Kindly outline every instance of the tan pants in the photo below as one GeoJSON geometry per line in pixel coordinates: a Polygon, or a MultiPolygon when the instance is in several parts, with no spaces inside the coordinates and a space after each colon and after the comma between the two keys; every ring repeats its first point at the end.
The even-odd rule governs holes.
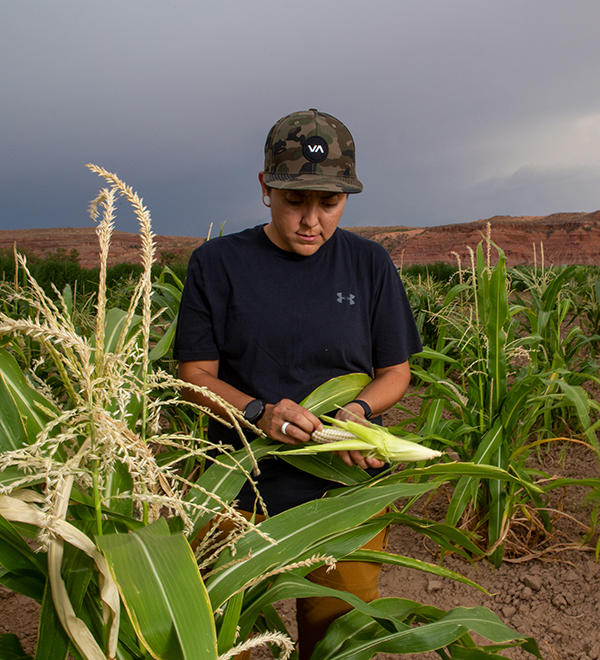
{"type": "MultiPolygon", "coordinates": [[[[350,611],[353,607],[344,601],[334,597],[310,597],[296,599],[300,660],[309,660],[317,643],[323,638],[329,626],[334,620],[350,611]]],[[[316,584],[354,594],[367,603],[379,598],[378,580],[381,569],[381,564],[369,562],[338,562],[335,569],[327,573],[327,566],[320,567],[308,575],[307,579],[316,584]]],[[[389,530],[386,528],[362,547],[365,549],[386,550],[389,530]]],[[[218,526],[226,533],[233,529],[232,523],[226,519],[218,526]]],[[[235,656],[234,660],[250,660],[252,651],[247,651],[235,656]]],[[[199,538],[203,538],[211,527],[210,523],[198,534],[199,538]]],[[[255,523],[260,523],[266,518],[256,513],[255,523]]],[[[239,510],[249,521],[253,515],[249,512],[239,510]]]]}
{"type": "MultiPolygon", "coordinates": [[[[300,660],[309,660],[317,643],[323,638],[330,624],[336,619],[352,610],[352,606],[344,601],[334,597],[311,597],[296,599],[300,660]]],[[[338,562],[335,569],[327,574],[326,567],[320,567],[306,577],[313,583],[353,594],[367,603],[379,598],[378,580],[382,564],[367,562],[338,562]]],[[[387,545],[388,529],[386,528],[362,547],[366,549],[384,551],[387,545]]]]}

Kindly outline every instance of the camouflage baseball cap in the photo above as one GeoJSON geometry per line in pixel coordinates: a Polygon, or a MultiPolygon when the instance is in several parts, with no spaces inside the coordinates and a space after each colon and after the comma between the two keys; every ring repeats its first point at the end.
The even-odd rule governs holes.
{"type": "Polygon", "coordinates": [[[343,123],[330,115],[320,112],[313,108],[307,111],[295,112],[280,119],[270,130],[265,146],[264,182],[267,186],[279,189],[311,190],[350,193],[360,193],[363,189],[363,184],[356,178],[355,167],[355,148],[352,136],[343,123]]]}

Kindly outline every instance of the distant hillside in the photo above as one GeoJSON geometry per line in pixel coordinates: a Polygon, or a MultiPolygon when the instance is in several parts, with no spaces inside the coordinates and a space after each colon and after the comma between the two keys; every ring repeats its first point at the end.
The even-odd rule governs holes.
{"type": "Polygon", "coordinates": [[[356,228],[351,230],[377,241],[388,249],[396,265],[428,264],[440,261],[456,264],[455,253],[459,255],[463,265],[469,262],[468,246],[474,249],[484,236],[488,221],[491,226],[491,239],[506,253],[508,265],[533,264],[536,257],[539,265],[543,251],[545,265],[562,265],[581,264],[600,265],[600,210],[592,213],[559,213],[546,216],[498,216],[469,223],[464,223],[417,229],[404,227],[356,228]]]}
{"type": "MultiPolygon", "coordinates": [[[[542,249],[546,265],[591,264],[600,266],[600,210],[592,213],[559,213],[546,216],[498,216],[474,222],[423,228],[398,227],[363,227],[346,229],[380,243],[389,251],[396,265],[428,264],[440,261],[456,264],[455,253],[459,255],[463,264],[468,263],[468,247],[475,249],[485,233],[487,222],[491,224],[491,239],[505,251],[509,265],[534,264],[534,254],[540,264],[542,249]]],[[[15,241],[19,250],[43,256],[58,249],[77,250],[82,267],[98,266],[98,246],[94,227],[23,230],[0,230],[0,249],[12,249],[15,241]]],[[[156,236],[158,260],[168,261],[174,257],[184,259],[205,239],[197,237],[156,236]]],[[[138,234],[114,231],[109,264],[122,262],[137,263],[140,241],[138,234]]]]}
{"type": "MultiPolygon", "coordinates": [[[[0,249],[12,249],[15,242],[18,250],[43,256],[63,248],[68,253],[75,248],[79,254],[79,261],[82,267],[89,268],[99,266],[98,241],[94,227],[86,228],[60,228],[21,230],[0,230],[0,249]]],[[[138,234],[119,231],[114,231],[109,256],[109,265],[120,263],[139,263],[140,238],[138,234]]],[[[155,239],[157,245],[156,258],[161,261],[161,255],[166,256],[168,261],[169,255],[182,258],[188,258],[194,249],[202,243],[204,239],[196,237],[163,236],[157,235],[155,239]]]]}

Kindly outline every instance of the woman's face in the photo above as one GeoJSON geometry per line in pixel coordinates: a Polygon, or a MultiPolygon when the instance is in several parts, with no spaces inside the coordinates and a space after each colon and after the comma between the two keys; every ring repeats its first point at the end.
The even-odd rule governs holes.
{"type": "Polygon", "coordinates": [[[271,201],[271,221],[265,228],[265,232],[270,240],[281,249],[305,256],[313,255],[333,234],[340,220],[345,206],[347,195],[343,193],[336,193],[316,191],[304,191],[271,189],[267,190],[263,183],[263,195],[269,194],[271,201]]]}

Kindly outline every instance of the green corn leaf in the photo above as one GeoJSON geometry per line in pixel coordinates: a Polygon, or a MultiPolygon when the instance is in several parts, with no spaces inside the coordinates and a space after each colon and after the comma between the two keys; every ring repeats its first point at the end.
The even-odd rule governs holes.
{"type": "Polygon", "coordinates": [[[32,660],[30,656],[25,653],[17,636],[13,634],[0,634],[0,660],[32,660]]]}
{"type": "MultiPolygon", "coordinates": [[[[350,633],[350,627],[345,620],[338,624],[330,626],[325,637],[315,649],[315,653],[320,659],[334,660],[339,649],[348,644],[349,634],[357,639],[362,638],[367,639],[381,631],[381,627],[377,625],[375,621],[362,616],[357,617],[349,613],[348,617],[353,619],[352,623],[358,626],[350,633]]],[[[411,628],[404,621],[414,618],[420,621],[437,620],[447,612],[428,606],[424,606],[416,602],[398,598],[393,599],[387,598],[372,602],[372,606],[379,611],[384,612],[389,616],[393,617],[396,630],[401,631],[411,628]]]]}
{"type": "MultiPolygon", "coordinates": [[[[342,558],[358,550],[371,540],[389,525],[389,516],[381,515],[352,529],[339,531],[308,545],[304,551],[298,555],[296,561],[301,562],[318,554],[338,558],[342,558]]],[[[293,571],[298,575],[304,576],[311,572],[316,566],[299,567],[293,571]]]]}
{"type": "Polygon", "coordinates": [[[297,468],[314,475],[328,480],[351,486],[365,482],[370,479],[369,475],[362,469],[356,465],[350,466],[346,465],[340,457],[332,453],[316,456],[311,455],[303,456],[299,456],[282,453],[280,455],[283,460],[297,468]]]}
{"type": "MultiPolygon", "coordinates": [[[[22,479],[25,473],[15,466],[9,466],[0,471],[0,485],[5,486],[9,486],[22,479]]],[[[28,485],[36,485],[44,482],[45,478],[43,476],[32,478],[29,474],[28,479],[28,485]]]]}
{"type": "Polygon", "coordinates": [[[540,376],[534,374],[513,385],[507,395],[502,408],[502,413],[503,424],[507,437],[510,437],[516,424],[523,423],[524,418],[533,423],[538,415],[539,405],[534,405],[532,395],[542,382],[540,376]]]}
{"type": "Polygon", "coordinates": [[[130,324],[126,326],[128,316],[126,311],[115,307],[109,310],[106,316],[105,324],[104,347],[105,352],[109,353],[113,353],[117,350],[117,346],[122,339],[129,340],[137,330],[142,320],[141,316],[135,315],[132,318],[130,324]]]}
{"type": "Polygon", "coordinates": [[[42,600],[44,591],[44,584],[39,574],[18,570],[14,571],[10,571],[0,568],[0,584],[10,590],[23,595],[34,600],[39,603],[42,600]]]}
{"type": "Polygon", "coordinates": [[[277,542],[273,545],[253,531],[248,533],[235,544],[235,557],[247,557],[244,561],[230,565],[232,557],[229,549],[222,553],[216,565],[217,572],[207,579],[207,587],[214,610],[219,607],[236,592],[242,589],[257,576],[294,561],[297,557],[306,551],[307,539],[313,539],[313,547],[316,542],[337,532],[350,529],[375,516],[394,500],[430,490],[432,486],[428,484],[394,484],[380,487],[360,488],[340,497],[326,498],[309,502],[277,515],[260,523],[260,529],[277,542]]]}
{"type": "Polygon", "coordinates": [[[422,436],[428,436],[433,434],[440,421],[442,413],[444,409],[444,400],[439,398],[431,401],[428,410],[426,423],[422,431],[422,436]]]}
{"type": "Polygon", "coordinates": [[[423,347],[423,350],[415,355],[415,357],[422,358],[430,360],[438,360],[456,366],[460,366],[460,363],[455,359],[441,352],[427,347],[423,347]]]}
{"type": "MultiPolygon", "coordinates": [[[[450,525],[456,525],[474,491],[479,482],[470,477],[461,477],[455,489],[446,517],[446,523],[450,525]]],[[[504,435],[503,428],[499,418],[482,439],[480,444],[472,460],[473,464],[489,464],[491,458],[503,441],[504,435]]]]}
{"type": "Polygon", "coordinates": [[[372,380],[368,375],[360,373],[350,374],[330,379],[317,388],[302,401],[300,405],[306,408],[316,416],[319,417],[324,414],[331,412],[355,399],[372,380]]]}
{"type": "Polygon", "coordinates": [[[473,587],[488,595],[492,595],[486,589],[458,573],[446,568],[416,559],[380,551],[359,549],[355,552],[344,557],[342,561],[364,561],[399,566],[416,570],[432,574],[437,576],[451,579],[473,587]]]}
{"type": "Polygon", "coordinates": [[[518,486],[531,488],[539,493],[543,492],[541,488],[536,486],[530,482],[526,482],[517,476],[495,466],[483,463],[479,464],[472,462],[451,462],[449,463],[440,463],[420,468],[408,468],[387,476],[377,478],[377,484],[392,483],[399,483],[413,477],[426,476],[447,477],[470,477],[476,479],[497,479],[510,482],[518,486]]]}
{"type": "Polygon", "coordinates": [[[486,328],[488,324],[489,306],[490,297],[489,292],[489,274],[483,254],[483,250],[482,243],[479,243],[476,250],[476,284],[477,288],[476,292],[479,320],[482,327],[486,328]]]}
{"type": "Polygon", "coordinates": [[[0,451],[6,451],[18,449],[26,445],[31,443],[26,431],[25,425],[12,394],[5,380],[5,376],[0,372],[0,409],[2,412],[0,415],[0,451]]]}
{"type": "Polygon", "coordinates": [[[162,292],[162,296],[153,295],[153,300],[157,306],[167,308],[172,318],[175,319],[178,313],[182,291],[177,286],[167,283],[154,282],[153,284],[153,288],[162,292]]]}
{"type": "Polygon", "coordinates": [[[158,342],[151,351],[149,355],[149,359],[151,362],[159,359],[163,357],[171,350],[171,346],[174,338],[177,325],[177,317],[175,319],[158,342]]]}
{"type": "Polygon", "coordinates": [[[70,640],[61,623],[55,608],[52,596],[52,592],[49,580],[44,594],[39,618],[38,635],[34,660],[66,660],[69,654],[69,649],[71,644],[70,640]]]}
{"type": "Polygon", "coordinates": [[[469,561],[471,561],[471,555],[476,556],[483,554],[480,548],[474,543],[472,539],[474,535],[469,534],[457,528],[457,527],[418,518],[405,514],[391,513],[386,516],[395,523],[403,525],[410,529],[414,530],[417,534],[422,534],[430,538],[441,548],[449,552],[454,552],[459,554],[469,561]]]}
{"type": "MultiPolygon", "coordinates": [[[[295,598],[294,585],[299,585],[304,589],[308,588],[305,581],[296,581],[305,576],[321,564],[314,564],[310,566],[301,566],[294,569],[292,573],[286,572],[277,577],[274,585],[270,581],[263,581],[248,590],[244,603],[243,614],[240,624],[240,637],[245,638],[250,632],[257,618],[267,603],[274,603],[283,598],[295,598]],[[284,593],[291,595],[282,595],[281,591],[273,587],[282,584],[281,579],[290,589],[284,593]],[[293,582],[285,581],[287,575],[293,575],[293,582]]],[[[343,557],[359,549],[387,526],[390,520],[385,516],[379,516],[374,519],[356,528],[335,533],[307,548],[305,552],[297,557],[298,562],[312,557],[316,554],[335,557],[343,557]]],[[[307,595],[320,595],[311,591],[307,595]]]]}
{"type": "Polygon", "coordinates": [[[0,564],[9,571],[21,572],[28,575],[37,575],[42,593],[45,584],[47,573],[47,568],[46,555],[34,552],[19,533],[14,524],[10,522],[0,515],[0,564]]]}
{"type": "MultiPolygon", "coordinates": [[[[210,510],[205,511],[198,507],[191,516],[193,523],[193,529],[189,538],[194,538],[200,531],[214,516],[220,507],[216,499],[206,493],[210,493],[216,495],[226,502],[231,502],[238,494],[247,478],[239,469],[235,469],[236,461],[249,472],[252,468],[251,461],[246,449],[235,451],[230,455],[222,455],[204,471],[196,483],[200,488],[191,488],[185,499],[189,502],[199,507],[205,507],[210,510]]],[[[260,460],[277,444],[268,439],[259,438],[250,443],[255,459],[260,460]]]]}
{"type": "Polygon", "coordinates": [[[166,521],[160,520],[134,533],[98,537],[97,542],[106,557],[136,632],[153,657],[168,660],[182,660],[196,658],[217,659],[217,643],[212,610],[190,546],[181,534],[170,535],[166,521]]]}
{"type": "Polygon", "coordinates": [[[335,597],[346,602],[351,605],[371,620],[376,617],[382,621],[391,620],[397,625],[390,615],[372,607],[350,592],[340,591],[313,583],[292,573],[286,573],[277,576],[266,590],[257,598],[245,606],[241,620],[240,631],[241,635],[247,634],[264,606],[281,600],[293,598],[324,597],[335,597]]]}
{"type": "Polygon", "coordinates": [[[600,478],[559,478],[553,480],[548,483],[543,485],[542,489],[547,492],[556,488],[562,488],[565,486],[574,485],[598,489],[600,493],[600,478]]]}
{"type": "MultiPolygon", "coordinates": [[[[273,605],[265,605],[262,610],[260,616],[255,623],[255,629],[262,633],[278,631],[290,637],[291,636],[281,616],[273,605]]],[[[271,653],[274,658],[278,657],[278,647],[274,644],[269,644],[271,653]]],[[[299,660],[299,656],[298,652],[295,648],[290,655],[288,660],[299,660]]]]}
{"type": "Polygon", "coordinates": [[[218,637],[218,654],[221,655],[233,647],[238,629],[238,625],[241,614],[241,610],[244,597],[244,593],[240,592],[229,599],[226,607],[218,637]]]}
{"type": "Polygon", "coordinates": [[[590,429],[591,423],[589,415],[590,405],[590,401],[586,392],[579,386],[575,386],[571,385],[562,379],[557,379],[550,381],[543,381],[549,386],[554,383],[561,389],[565,398],[575,409],[576,413],[587,439],[598,454],[600,455],[600,446],[596,434],[590,429]]]}
{"type": "Polygon", "coordinates": [[[106,477],[102,500],[105,502],[107,507],[116,513],[131,517],[133,510],[133,500],[126,494],[131,493],[133,486],[133,480],[126,464],[115,462],[114,469],[106,477]]]}
{"type": "Polygon", "coordinates": [[[573,265],[566,268],[555,277],[546,288],[541,299],[543,306],[543,311],[552,313],[555,309],[557,304],[557,299],[562,291],[565,280],[569,279],[577,267],[573,265]]]}
{"type": "Polygon", "coordinates": [[[172,269],[168,266],[164,266],[159,276],[159,278],[154,284],[154,286],[161,287],[169,286],[165,281],[165,277],[168,273],[175,282],[175,288],[178,292],[178,296],[181,297],[181,293],[184,287],[184,284],[172,269]]]}
{"type": "Polygon", "coordinates": [[[460,284],[460,283],[453,286],[448,292],[445,297],[443,302],[442,307],[446,307],[457,298],[460,294],[469,290],[470,286],[466,283],[460,284]]]}
{"type": "Polygon", "coordinates": [[[57,415],[58,411],[54,405],[36,390],[30,386],[14,357],[6,350],[0,348],[0,372],[4,385],[9,392],[23,422],[26,433],[28,443],[33,443],[42,429],[57,415]]]}
{"type": "MultiPolygon", "coordinates": [[[[457,608],[438,619],[414,628],[402,628],[392,633],[386,630],[359,611],[355,610],[335,621],[330,628],[325,638],[317,646],[311,660],[368,660],[378,653],[419,653],[438,650],[459,640],[471,630],[496,643],[516,641],[521,645],[533,640],[529,638],[523,639],[518,633],[502,623],[497,616],[485,608],[475,608],[457,608]]],[[[371,604],[385,611],[394,599],[382,599],[371,604]]],[[[538,649],[535,645],[536,656],[541,659],[538,649]]],[[[498,656],[489,654],[490,658],[498,656]]]]}
{"type": "Polygon", "coordinates": [[[452,381],[436,374],[427,372],[418,368],[414,368],[414,373],[423,382],[433,384],[435,392],[446,397],[455,403],[460,408],[466,409],[468,402],[465,396],[461,395],[452,381]]]}
{"type": "Polygon", "coordinates": [[[63,289],[62,294],[63,298],[66,308],[68,316],[72,318],[73,310],[73,292],[72,288],[70,284],[66,284],[63,289]]]}

